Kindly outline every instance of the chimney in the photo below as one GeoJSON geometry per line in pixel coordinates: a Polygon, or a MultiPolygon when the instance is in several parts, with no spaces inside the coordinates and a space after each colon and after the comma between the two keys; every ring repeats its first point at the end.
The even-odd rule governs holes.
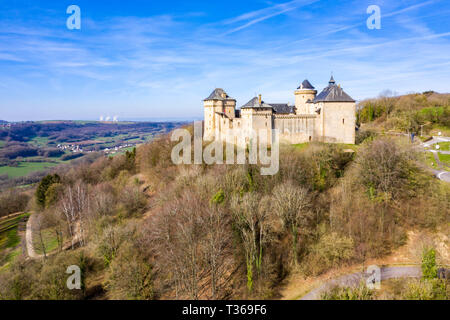
{"type": "Polygon", "coordinates": [[[262,97],[260,93],[259,95],[258,98],[259,96],[258,102],[259,100],[259,105],[263,104],[262,103],[262,97]]]}

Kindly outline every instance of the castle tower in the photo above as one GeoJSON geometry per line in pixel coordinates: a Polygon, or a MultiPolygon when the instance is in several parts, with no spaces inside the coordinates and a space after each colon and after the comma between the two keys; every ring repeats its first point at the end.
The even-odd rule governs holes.
{"type": "Polygon", "coordinates": [[[213,140],[216,135],[216,131],[220,129],[219,121],[224,118],[229,119],[234,119],[235,117],[236,99],[230,98],[224,90],[220,88],[216,88],[204,101],[204,140],[213,140]]]}
{"type": "Polygon", "coordinates": [[[315,99],[317,92],[315,89],[308,80],[305,79],[302,83],[297,89],[294,93],[295,95],[295,100],[296,114],[307,114],[311,113],[307,104],[315,99]]]}
{"type": "Polygon", "coordinates": [[[316,135],[324,142],[355,144],[356,105],[355,100],[348,95],[342,88],[340,85],[337,85],[332,75],[327,87],[325,87],[321,93],[317,95],[314,101],[314,105],[317,110],[320,110],[318,122],[316,128],[316,135]]]}

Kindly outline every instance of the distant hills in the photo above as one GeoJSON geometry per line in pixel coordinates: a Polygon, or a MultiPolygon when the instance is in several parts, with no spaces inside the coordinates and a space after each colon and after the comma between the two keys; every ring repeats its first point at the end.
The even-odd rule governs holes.
{"type": "Polygon", "coordinates": [[[0,124],[7,124],[8,122],[9,121],[1,120],[0,119],[0,124]]]}

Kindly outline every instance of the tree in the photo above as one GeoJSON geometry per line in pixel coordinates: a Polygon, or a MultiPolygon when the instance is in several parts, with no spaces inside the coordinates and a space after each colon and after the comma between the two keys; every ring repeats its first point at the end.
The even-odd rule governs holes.
{"type": "Polygon", "coordinates": [[[422,254],[422,266],[421,264],[423,277],[425,279],[433,279],[437,278],[437,273],[436,256],[436,252],[434,248],[425,248],[422,254]]]}
{"type": "Polygon", "coordinates": [[[294,264],[297,265],[297,260],[298,250],[297,246],[298,242],[298,236],[300,227],[306,226],[309,218],[308,208],[310,207],[310,201],[308,191],[304,188],[295,186],[292,182],[286,182],[275,187],[273,191],[273,194],[275,214],[278,216],[283,227],[291,233],[292,241],[292,251],[294,264]]]}
{"type": "Polygon", "coordinates": [[[89,208],[89,196],[86,184],[79,182],[73,186],[69,186],[64,193],[60,202],[60,208],[66,219],[67,224],[72,243],[72,250],[77,240],[78,240],[83,247],[85,240],[85,220],[86,220],[89,208]]]}
{"type": "Polygon", "coordinates": [[[245,194],[241,197],[236,195],[232,198],[230,206],[233,213],[233,221],[239,232],[245,254],[247,273],[247,287],[249,291],[252,291],[254,283],[254,278],[253,267],[255,267],[258,275],[261,273],[264,247],[268,239],[269,220],[268,218],[267,201],[260,201],[260,199],[256,193],[251,192],[245,194]]]}
{"type": "Polygon", "coordinates": [[[62,182],[61,181],[61,177],[57,174],[53,174],[55,175],[48,175],[43,178],[39,184],[36,190],[36,201],[38,205],[42,208],[44,208],[46,204],[46,195],[47,191],[50,187],[53,184],[62,182]]]}
{"type": "Polygon", "coordinates": [[[204,259],[209,270],[211,279],[211,295],[212,299],[217,299],[220,288],[220,282],[227,270],[226,257],[228,246],[230,242],[230,235],[227,227],[229,224],[228,218],[223,209],[212,205],[207,212],[204,219],[206,234],[204,241],[205,243],[204,248],[204,259]]]}

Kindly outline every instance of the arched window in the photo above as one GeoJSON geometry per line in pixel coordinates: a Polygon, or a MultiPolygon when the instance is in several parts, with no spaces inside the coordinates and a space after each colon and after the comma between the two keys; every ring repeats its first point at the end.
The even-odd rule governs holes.
{"type": "Polygon", "coordinates": [[[345,123],[345,119],[343,118],[342,120],[342,124],[344,124],[345,123]]]}

